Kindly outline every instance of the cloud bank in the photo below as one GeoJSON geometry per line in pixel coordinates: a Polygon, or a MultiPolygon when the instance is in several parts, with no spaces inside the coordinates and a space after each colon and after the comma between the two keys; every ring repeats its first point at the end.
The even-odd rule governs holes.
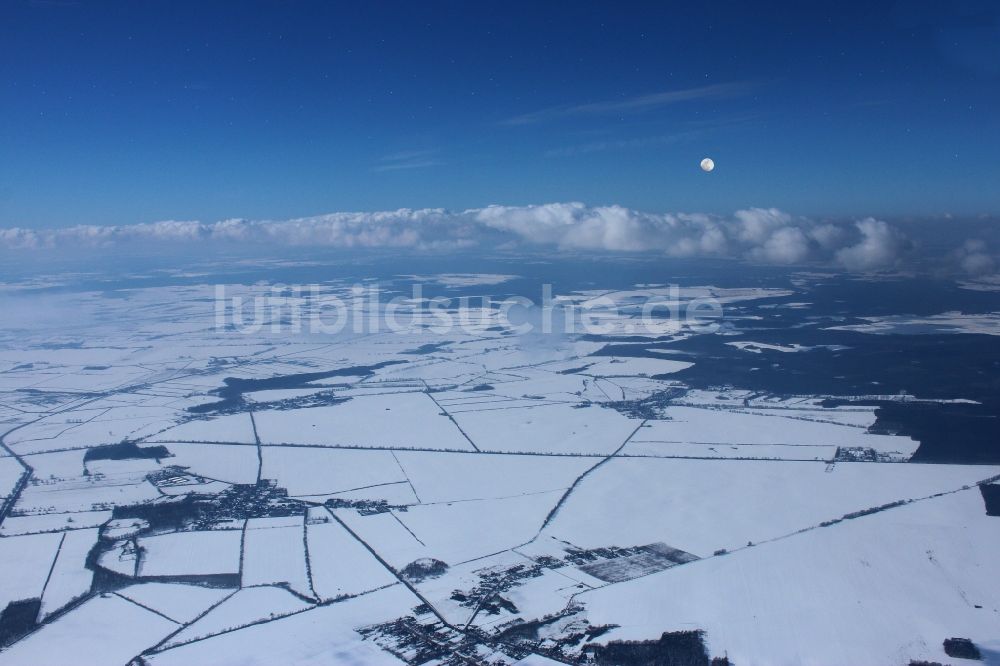
{"type": "Polygon", "coordinates": [[[845,223],[820,222],[790,215],[778,209],[751,208],[726,216],[697,213],[648,213],[620,206],[591,207],[580,203],[558,203],[528,206],[492,206],[462,211],[438,209],[406,209],[378,212],[338,213],[280,221],[231,219],[208,223],[193,221],[168,221],[118,226],[83,225],[59,229],[0,228],[0,247],[11,249],[75,247],[98,247],[132,242],[165,243],[217,242],[340,248],[408,248],[418,250],[451,250],[477,247],[490,249],[548,247],[563,251],[654,252],[673,257],[730,257],[766,264],[787,265],[819,262],[852,271],[869,271],[892,268],[899,263],[909,244],[904,235],[889,223],[871,218],[845,223]]]}

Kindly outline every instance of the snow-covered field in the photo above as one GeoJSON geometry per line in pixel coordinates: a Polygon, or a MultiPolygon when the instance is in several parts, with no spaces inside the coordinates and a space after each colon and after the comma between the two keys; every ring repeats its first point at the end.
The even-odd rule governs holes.
{"type": "Polygon", "coordinates": [[[577,598],[586,606],[588,620],[594,624],[617,623],[609,638],[642,639],[653,633],[697,626],[705,630],[712,655],[727,654],[734,663],[822,664],[905,664],[914,659],[959,664],[943,652],[942,639],[954,636],[968,637],[992,652],[1000,648],[996,626],[1000,580],[995,573],[995,555],[1000,539],[991,517],[986,517],[976,488],[804,533],[671,569],[637,580],[587,592],[577,598]]]}
{"type": "MultiPolygon", "coordinates": [[[[0,612],[0,665],[41,664],[526,664],[581,663],[593,647],[614,640],[656,641],[666,632],[702,631],[707,655],[745,665],[962,663],[943,652],[943,639],[967,636],[995,663],[1000,652],[1000,541],[978,485],[997,480],[1000,466],[909,463],[921,442],[877,426],[876,407],[857,404],[824,407],[823,395],[779,395],[732,385],[692,388],[684,382],[700,357],[669,346],[701,332],[668,318],[641,330],[639,316],[647,302],[662,310],[709,297],[732,307],[794,295],[784,289],[638,286],[623,290],[594,288],[555,295],[562,308],[605,325],[602,331],[541,337],[515,335],[493,309],[476,313],[470,326],[448,332],[275,333],[266,324],[248,334],[215,328],[210,284],[80,293],[74,326],[56,332],[43,325],[0,334],[0,612]]],[[[995,317],[946,314],[936,317],[871,320],[848,329],[877,334],[915,325],[992,334],[995,317]]],[[[512,273],[442,273],[418,278],[443,290],[502,288],[521,279],[512,273]]],[[[815,353],[810,345],[739,341],[725,343],[753,361],[815,353]]],[[[410,302],[407,316],[425,325],[426,314],[410,302]]]]}

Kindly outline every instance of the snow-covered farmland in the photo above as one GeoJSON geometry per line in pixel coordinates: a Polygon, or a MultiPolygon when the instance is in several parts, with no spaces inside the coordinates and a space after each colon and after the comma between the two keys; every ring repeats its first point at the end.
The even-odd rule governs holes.
{"type": "Polygon", "coordinates": [[[498,410],[486,409],[457,413],[453,418],[482,452],[568,454],[610,454],[621,446],[638,424],[615,411],[585,405],[552,404],[498,410]]]}
{"type": "Polygon", "coordinates": [[[240,548],[242,535],[240,530],[207,530],[203,531],[174,532],[139,538],[139,545],[144,552],[136,574],[146,577],[175,577],[220,574],[234,574],[240,572],[240,548]]]}
{"type": "Polygon", "coordinates": [[[340,449],[288,446],[265,446],[262,450],[262,477],[275,480],[293,496],[318,495],[335,493],[375,486],[406,482],[406,477],[392,451],[340,449]]]}
{"type": "Polygon", "coordinates": [[[608,639],[644,639],[658,632],[697,626],[707,632],[709,650],[716,656],[727,654],[734,663],[758,663],[761,655],[778,664],[905,664],[914,659],[957,664],[941,648],[943,639],[961,635],[987,647],[997,646],[996,615],[1000,610],[1000,568],[993,554],[1000,545],[992,519],[982,512],[978,490],[972,489],[819,529],[668,570],[638,580],[583,593],[578,599],[586,605],[588,620],[594,624],[613,622],[621,626],[611,632],[608,639]]]}
{"type": "Polygon", "coordinates": [[[320,666],[332,663],[350,663],[388,665],[403,663],[371,642],[364,641],[355,629],[375,623],[387,621],[404,614],[420,601],[400,585],[347,601],[296,613],[295,604],[287,601],[288,593],[275,588],[270,592],[241,591],[238,595],[256,595],[254,599],[247,598],[242,612],[228,613],[211,627],[206,625],[203,631],[218,632],[219,628],[237,622],[245,624],[255,614],[251,608],[259,603],[261,613],[270,608],[276,611],[274,618],[202,641],[183,643],[146,657],[150,664],[157,666],[186,666],[193,663],[224,663],[257,666],[280,663],[320,666]],[[279,592],[287,596],[270,598],[279,592]]]}
{"type": "Polygon", "coordinates": [[[306,528],[306,538],[313,588],[320,599],[327,600],[347,596],[352,596],[397,583],[396,578],[355,538],[341,525],[324,515],[325,511],[320,510],[316,519],[311,521],[306,528]]]}
{"type": "Polygon", "coordinates": [[[98,537],[98,529],[78,529],[64,532],[58,549],[58,553],[50,571],[41,596],[40,619],[59,611],[68,604],[83,597],[90,591],[94,572],[86,567],[86,560],[98,537]]]}
{"type": "Polygon", "coordinates": [[[450,450],[469,450],[474,448],[427,393],[403,393],[353,398],[342,404],[297,410],[268,410],[255,413],[258,434],[263,444],[305,444],[331,446],[382,448],[420,448],[450,450]]]}
{"type": "Polygon", "coordinates": [[[751,460],[701,460],[625,458],[610,460],[582,481],[543,533],[588,549],[608,544],[635,545],[660,541],[700,556],[781,537],[856,512],[961,489],[1000,473],[1000,467],[950,465],[945,467],[901,464],[838,463],[831,468],[822,462],[778,462],[751,460]]]}
{"type": "Polygon", "coordinates": [[[302,517],[294,516],[289,518],[261,518],[248,520],[243,539],[242,570],[241,584],[245,586],[272,585],[285,584],[290,590],[303,597],[314,597],[307,569],[306,555],[304,549],[306,542],[305,526],[302,517]]]}
{"type": "MultiPolygon", "coordinates": [[[[415,328],[401,336],[391,332],[285,335],[266,325],[244,334],[215,328],[210,284],[123,290],[112,300],[95,291],[76,299],[81,321],[57,336],[43,327],[0,336],[0,465],[1,665],[81,663],[207,664],[540,664],[579,662],[610,640],[655,640],[668,631],[701,631],[710,656],[728,655],[736,664],[907,664],[915,658],[954,666],[941,641],[964,635],[993,659],[1000,602],[992,497],[1000,465],[909,463],[923,442],[884,417],[885,405],[932,404],[873,384],[862,395],[788,394],[731,378],[698,383],[698,370],[718,353],[762,369],[849,348],[813,340],[768,342],[767,328],[739,329],[776,311],[755,311],[755,300],[790,297],[788,289],[643,286],[592,289],[554,296],[564,314],[589,315],[606,328],[592,334],[516,335],[490,305],[469,315],[466,329],[433,333],[434,318],[414,299],[403,307],[415,328]],[[737,310],[719,330],[729,341],[683,350],[684,341],[705,341],[691,324],[664,318],[643,329],[641,310],[651,300],[661,311],[710,296],[737,310]]],[[[446,292],[508,283],[508,274],[440,274],[434,280],[446,292]]],[[[982,332],[991,320],[950,315],[906,324],[982,332]]],[[[864,332],[899,332],[904,321],[887,317],[852,327],[864,332]]],[[[767,306],[808,314],[809,298],[767,306]]],[[[933,405],[980,405],[962,395],[948,396],[933,405]]],[[[331,280],[326,293],[349,294],[349,285],[331,280]]],[[[813,338],[838,320],[808,323],[813,338]]],[[[246,296],[261,285],[232,288],[246,296]]]]}
{"type": "Polygon", "coordinates": [[[156,643],[171,632],[177,629],[179,625],[120,596],[111,594],[92,598],[58,620],[49,624],[0,653],[0,664],[20,665],[27,664],[63,664],[68,659],[81,666],[102,666],[126,663],[145,648],[156,643]]]}
{"type": "Polygon", "coordinates": [[[631,441],[637,445],[644,444],[642,452],[656,452],[655,443],[685,443],[724,446],[728,444],[848,447],[870,448],[877,452],[906,460],[917,450],[918,442],[908,437],[873,434],[862,428],[815,420],[791,412],[764,414],[753,414],[731,409],[715,409],[688,407],[668,407],[664,412],[665,420],[653,420],[640,429],[631,441]]]}

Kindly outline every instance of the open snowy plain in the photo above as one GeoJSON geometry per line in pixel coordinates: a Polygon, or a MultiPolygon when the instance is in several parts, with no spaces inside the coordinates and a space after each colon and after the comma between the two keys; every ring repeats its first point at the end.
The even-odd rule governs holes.
{"type": "MultiPolygon", "coordinates": [[[[290,331],[286,312],[253,326],[217,325],[217,293],[209,283],[74,292],[71,319],[18,320],[0,335],[0,486],[1,666],[74,664],[414,664],[690,663],[858,665],[961,664],[943,648],[945,639],[967,638],[994,664],[1000,657],[1000,520],[987,514],[984,498],[1000,474],[1000,465],[911,462],[922,442],[890,426],[880,427],[873,396],[758,390],[735,371],[730,381],[693,384],[688,378],[708,356],[686,349],[704,336],[723,337],[725,351],[768,368],[774,359],[822,353],[809,344],[762,342],[738,329],[784,299],[797,312],[805,296],[777,288],[591,288],[554,294],[565,313],[584,307],[601,326],[599,332],[521,336],[494,306],[462,312],[465,325],[435,332],[436,318],[418,298],[402,303],[407,330],[290,331]],[[641,303],[709,297],[733,310],[723,329],[709,333],[667,318],[644,330],[638,324],[641,303]],[[612,661],[602,646],[625,640],[691,661],[612,661]]],[[[510,274],[398,276],[399,293],[417,279],[447,289],[501,293],[510,274]]],[[[842,335],[873,338],[890,324],[844,324],[842,335]]],[[[38,291],[36,310],[65,308],[67,294],[38,291]]],[[[387,304],[364,299],[357,313],[378,318],[387,304]]],[[[334,283],[323,294],[350,294],[350,285],[334,283]]],[[[228,291],[252,297],[253,286],[228,291]]]]}

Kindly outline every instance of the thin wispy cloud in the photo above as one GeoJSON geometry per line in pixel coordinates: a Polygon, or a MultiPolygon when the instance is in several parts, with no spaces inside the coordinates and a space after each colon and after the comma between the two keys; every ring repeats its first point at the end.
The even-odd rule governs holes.
{"type": "Polygon", "coordinates": [[[413,150],[409,151],[403,151],[387,155],[379,159],[379,163],[372,168],[372,172],[383,172],[410,169],[416,169],[437,166],[445,163],[437,157],[437,150],[413,150]]]}
{"type": "Polygon", "coordinates": [[[753,82],[732,82],[649,94],[582,104],[551,107],[515,116],[501,122],[505,125],[527,125],[570,117],[633,114],[642,113],[683,102],[736,97],[748,94],[758,86],[753,82]]]}
{"type": "Polygon", "coordinates": [[[550,150],[544,154],[548,157],[568,157],[608,151],[639,149],[654,146],[671,145],[692,138],[700,132],[692,131],[633,138],[596,141],[567,146],[550,150]]]}
{"type": "Polygon", "coordinates": [[[382,172],[407,169],[414,169],[438,166],[444,163],[439,160],[430,159],[428,160],[417,160],[379,165],[372,168],[372,171],[378,172],[382,172]]]}
{"type": "Polygon", "coordinates": [[[710,119],[689,121],[676,125],[674,131],[639,136],[621,137],[610,137],[553,148],[545,152],[546,157],[570,157],[602,152],[637,150],[662,147],[697,139],[713,132],[749,123],[758,120],[761,116],[757,114],[745,114],[723,117],[714,117],[710,119]]]}

